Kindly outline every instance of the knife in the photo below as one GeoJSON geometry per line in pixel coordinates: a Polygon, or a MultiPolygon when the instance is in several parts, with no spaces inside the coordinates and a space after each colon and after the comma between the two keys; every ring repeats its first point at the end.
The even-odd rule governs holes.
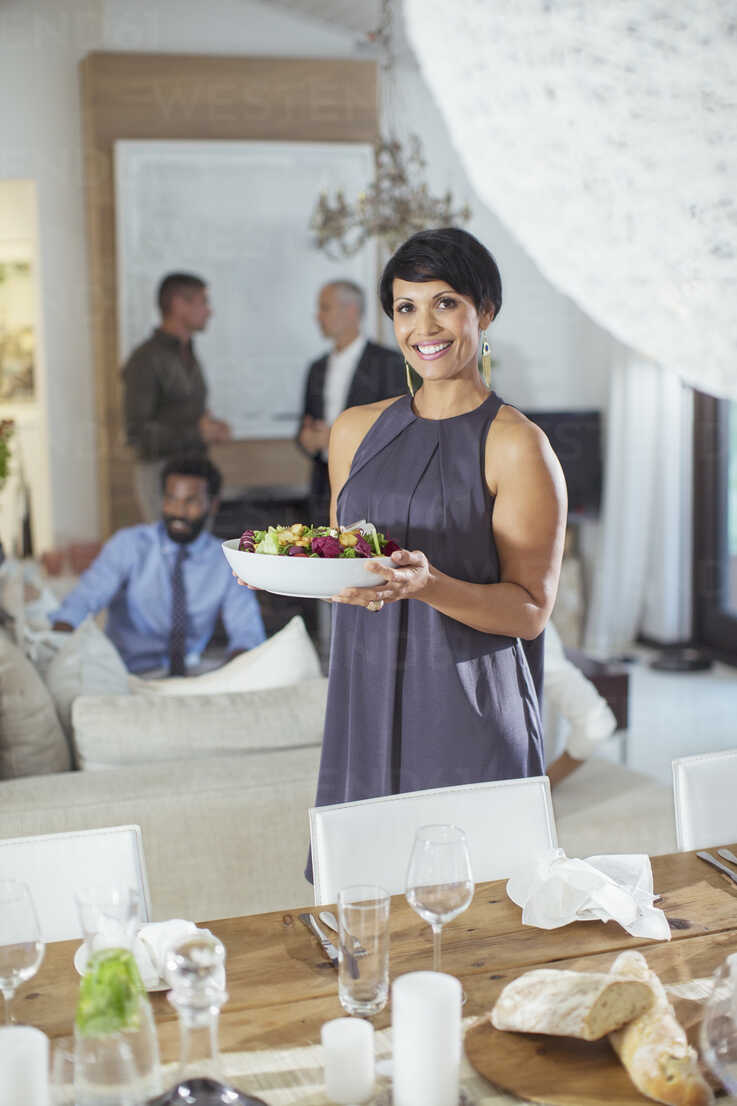
{"type": "Polygon", "coordinates": [[[737,865],[737,856],[731,851],[727,848],[719,848],[717,851],[720,856],[729,861],[737,865]]]}
{"type": "Polygon", "coordinates": [[[298,919],[319,942],[322,948],[334,966],[338,967],[338,954],[335,947],[316,926],[312,915],[307,912],[298,914],[298,919]]]}
{"type": "Polygon", "coordinates": [[[733,882],[737,884],[737,874],[708,853],[704,851],[698,851],[696,854],[698,858],[702,859],[716,868],[728,876],[733,882]]]}

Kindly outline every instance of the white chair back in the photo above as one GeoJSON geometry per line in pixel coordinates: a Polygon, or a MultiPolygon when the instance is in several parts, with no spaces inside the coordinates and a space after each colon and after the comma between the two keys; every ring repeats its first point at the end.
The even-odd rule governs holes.
{"type": "Polygon", "coordinates": [[[404,892],[407,868],[416,830],[426,824],[456,824],[467,833],[473,876],[477,882],[506,877],[534,853],[558,846],[547,776],[489,782],[400,794],[309,809],[315,904],[335,903],[340,887],[363,883],[379,884],[392,894],[404,892]]]}
{"type": "Polygon", "coordinates": [[[683,851],[737,842],[737,749],[681,758],[672,761],[677,847],[683,851]]]}
{"type": "Polygon", "coordinates": [[[141,922],[151,921],[151,907],[140,828],[137,824],[80,831],[4,839],[0,841],[0,878],[20,880],[28,885],[36,908],[43,938],[47,942],[81,937],[82,932],[74,896],[77,890],[92,886],[108,887],[112,885],[135,888],[140,896],[141,922]]]}

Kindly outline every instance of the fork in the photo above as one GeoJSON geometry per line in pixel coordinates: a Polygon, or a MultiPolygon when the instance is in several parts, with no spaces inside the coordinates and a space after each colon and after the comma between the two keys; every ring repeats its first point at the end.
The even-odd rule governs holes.
{"type": "MultiPolygon", "coordinates": [[[[339,934],[339,927],[334,913],[328,910],[324,910],[319,912],[319,917],[322,922],[337,934],[339,934]]],[[[351,940],[353,943],[352,952],[354,956],[358,957],[367,955],[366,950],[355,937],[351,936],[351,940]]]]}

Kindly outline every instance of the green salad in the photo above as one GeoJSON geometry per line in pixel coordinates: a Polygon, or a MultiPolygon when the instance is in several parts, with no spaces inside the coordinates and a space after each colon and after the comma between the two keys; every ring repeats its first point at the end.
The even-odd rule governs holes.
{"type": "Polygon", "coordinates": [[[300,522],[289,526],[269,526],[266,530],[246,529],[239,539],[239,550],[244,552],[296,557],[345,558],[388,556],[400,546],[378,530],[372,523],[362,522],[349,528],[334,528],[327,526],[309,526],[300,522]]]}

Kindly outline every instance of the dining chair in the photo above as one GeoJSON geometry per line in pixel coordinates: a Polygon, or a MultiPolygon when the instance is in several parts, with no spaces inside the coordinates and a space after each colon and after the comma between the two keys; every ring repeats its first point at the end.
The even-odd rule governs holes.
{"type": "Polygon", "coordinates": [[[404,891],[408,862],[417,828],[430,824],[456,824],[467,833],[473,875],[476,882],[504,878],[536,852],[558,847],[548,777],[543,776],[479,783],[413,792],[313,808],[309,813],[316,906],[335,902],[339,888],[354,884],[378,884],[394,895],[404,891]]]}
{"type": "Polygon", "coordinates": [[[682,851],[737,842],[737,749],[674,759],[672,763],[677,848],[682,851]]]}
{"type": "Polygon", "coordinates": [[[39,919],[43,940],[48,941],[64,940],[82,936],[82,931],[75,900],[75,893],[82,888],[94,886],[107,887],[114,886],[135,888],[139,894],[141,922],[151,921],[151,906],[140,827],[136,825],[120,826],[5,839],[0,840],[0,879],[22,880],[29,886],[39,919]]]}

